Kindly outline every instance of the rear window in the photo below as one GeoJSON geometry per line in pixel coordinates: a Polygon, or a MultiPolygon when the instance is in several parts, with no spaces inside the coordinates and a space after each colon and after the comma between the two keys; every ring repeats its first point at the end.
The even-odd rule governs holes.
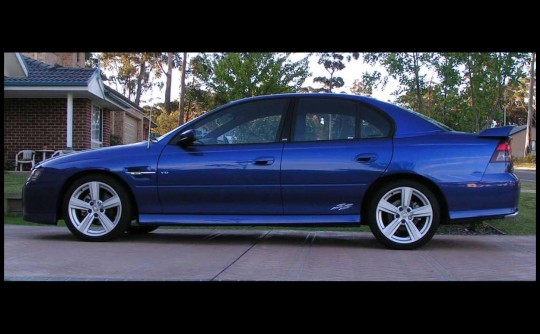
{"type": "Polygon", "coordinates": [[[444,124],[437,121],[427,116],[417,112],[407,109],[405,109],[409,112],[427,121],[445,131],[454,131],[453,129],[449,127],[444,124]]]}

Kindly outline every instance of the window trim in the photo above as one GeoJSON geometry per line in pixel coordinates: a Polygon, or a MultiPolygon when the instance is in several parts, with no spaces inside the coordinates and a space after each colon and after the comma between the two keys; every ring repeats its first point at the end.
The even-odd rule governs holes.
{"type": "Polygon", "coordinates": [[[319,96],[309,96],[303,97],[301,96],[292,98],[289,108],[286,127],[288,131],[287,133],[287,138],[282,137],[282,141],[290,143],[314,143],[321,142],[319,143],[334,142],[346,142],[370,140],[391,139],[393,138],[396,131],[396,126],[394,120],[385,112],[379,108],[368,103],[356,99],[339,97],[319,96]],[[295,124],[298,108],[298,99],[320,99],[335,100],[348,101],[356,104],[355,139],[318,140],[312,141],[292,141],[295,128],[295,124]],[[390,130],[388,136],[382,137],[364,138],[360,138],[361,118],[362,114],[361,107],[369,109],[373,112],[377,113],[387,120],[390,126],[390,130]]]}
{"type": "Polygon", "coordinates": [[[103,148],[103,135],[104,129],[103,124],[104,126],[103,108],[99,107],[98,105],[92,104],[91,115],[91,120],[90,125],[91,129],[90,130],[91,134],[90,139],[90,148],[92,149],[96,149],[103,148]],[[97,108],[99,112],[100,120],[100,136],[99,141],[94,140],[93,135],[92,122],[93,114],[95,110],[95,108],[97,108]],[[99,147],[93,147],[95,143],[99,147]]]}
{"type": "Polygon", "coordinates": [[[299,97],[295,98],[294,109],[292,110],[292,114],[288,142],[297,144],[302,143],[316,143],[339,142],[348,142],[357,141],[358,139],[357,133],[358,129],[359,110],[355,100],[342,98],[337,98],[325,96],[307,96],[305,97],[299,97]],[[293,141],[293,135],[296,129],[296,122],[298,114],[299,100],[301,99],[323,99],[333,101],[337,100],[350,102],[355,104],[355,115],[356,119],[355,124],[355,137],[352,139],[318,140],[300,141],[293,141]]]}
{"type": "Polygon", "coordinates": [[[254,145],[265,145],[280,144],[282,141],[282,135],[289,112],[290,106],[293,99],[288,97],[277,97],[275,98],[268,98],[244,101],[231,105],[227,104],[206,114],[188,127],[179,132],[169,141],[168,145],[177,145],[178,138],[183,132],[195,129],[200,124],[209,118],[230,108],[234,108],[245,104],[268,101],[275,100],[284,100],[285,104],[282,117],[279,124],[276,137],[273,142],[255,143],[213,144],[193,145],[197,147],[222,147],[254,145]]]}

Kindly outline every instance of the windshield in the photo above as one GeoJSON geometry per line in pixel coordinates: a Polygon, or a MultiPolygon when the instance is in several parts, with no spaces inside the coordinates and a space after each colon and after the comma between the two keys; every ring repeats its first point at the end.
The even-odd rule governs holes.
{"type": "Polygon", "coordinates": [[[156,138],[152,139],[153,142],[158,142],[170,134],[178,129],[179,128],[176,128],[156,138]]]}

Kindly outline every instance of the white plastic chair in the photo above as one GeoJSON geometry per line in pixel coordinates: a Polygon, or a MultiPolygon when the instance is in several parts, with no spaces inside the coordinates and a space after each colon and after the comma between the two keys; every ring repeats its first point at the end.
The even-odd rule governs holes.
{"type": "Polygon", "coordinates": [[[64,151],[62,150],[58,150],[56,151],[52,154],[51,158],[64,155],[64,151]]]}
{"type": "Polygon", "coordinates": [[[57,150],[52,154],[51,158],[66,155],[71,154],[77,152],[73,150],[57,150]]]}
{"type": "Polygon", "coordinates": [[[24,170],[23,169],[23,164],[31,164],[31,168],[33,168],[35,164],[35,151],[33,150],[23,150],[18,152],[15,158],[15,171],[17,170],[17,166],[20,166],[20,171],[24,170]]]}

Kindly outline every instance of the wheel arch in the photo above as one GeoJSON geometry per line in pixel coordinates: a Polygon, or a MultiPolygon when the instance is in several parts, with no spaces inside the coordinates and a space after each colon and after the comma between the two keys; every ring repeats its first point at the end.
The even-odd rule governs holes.
{"type": "Polygon", "coordinates": [[[368,204],[377,190],[382,186],[387,183],[399,180],[409,180],[418,182],[429,188],[435,195],[439,203],[441,210],[441,224],[447,224],[449,220],[448,206],[445,198],[441,190],[434,182],[427,178],[417,174],[405,173],[395,173],[397,174],[386,175],[376,180],[367,190],[364,195],[361,205],[361,224],[366,226],[367,222],[362,218],[367,216],[368,204]]]}
{"type": "MultiPolygon", "coordinates": [[[[132,191],[127,182],[121,178],[116,174],[107,170],[101,170],[97,169],[95,170],[88,170],[82,171],[73,175],[66,180],[62,186],[60,194],[65,194],[72,183],[79,179],[88,175],[102,175],[111,177],[120,183],[121,185],[127,193],[131,202],[136,205],[132,205],[132,215],[136,217],[138,210],[138,206],[132,191]]],[[[57,220],[63,219],[62,208],[62,204],[65,196],[59,196],[56,204],[57,220]]]]}

